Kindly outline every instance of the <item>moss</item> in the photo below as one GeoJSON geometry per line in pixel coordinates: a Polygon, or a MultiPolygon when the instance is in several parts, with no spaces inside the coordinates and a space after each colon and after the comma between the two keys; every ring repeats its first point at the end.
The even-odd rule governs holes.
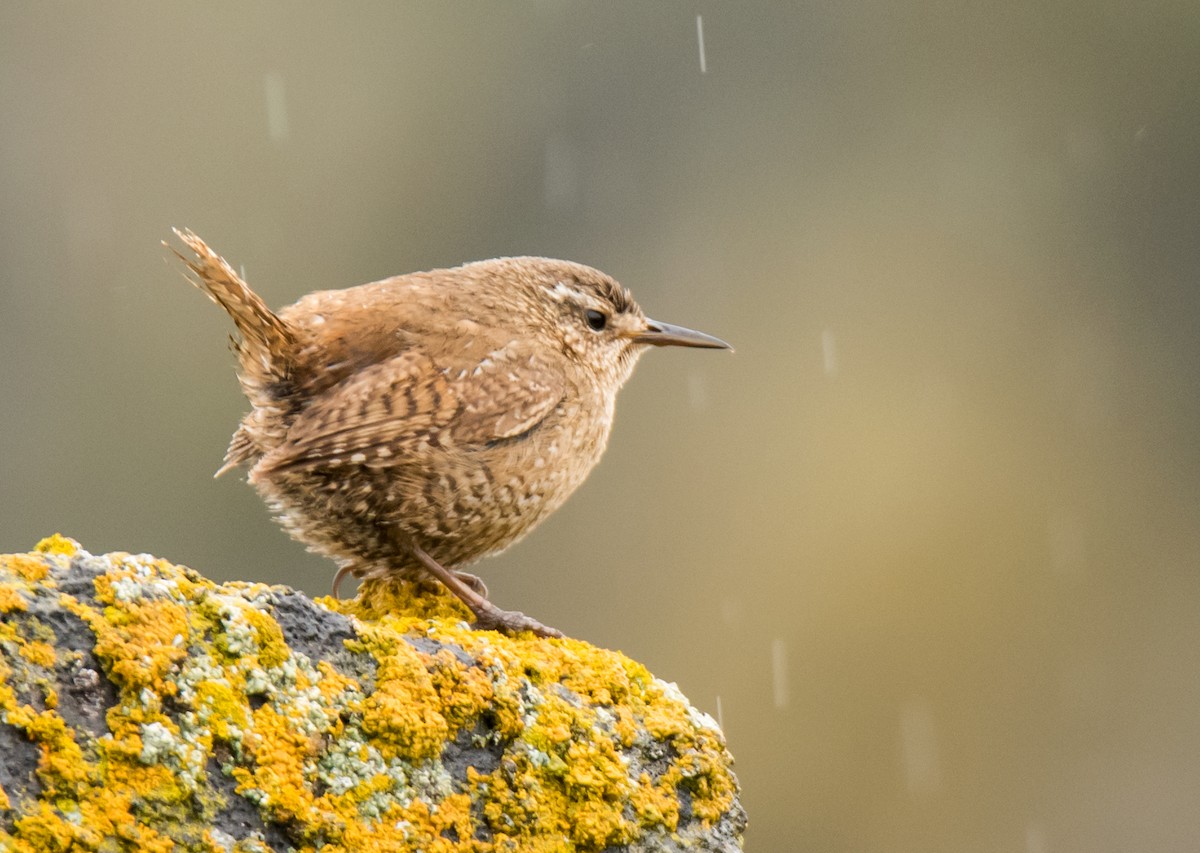
{"type": "Polygon", "coordinates": [[[354,601],[321,600],[317,605],[353,618],[355,634],[345,651],[372,662],[370,686],[328,661],[314,661],[290,648],[271,607],[281,591],[259,584],[214,584],[188,570],[145,555],[113,554],[94,557],[63,536],[42,541],[33,554],[0,556],[0,713],[39,748],[38,798],[12,802],[12,792],[0,791],[0,807],[14,814],[10,835],[0,834],[0,847],[16,850],[268,850],[260,838],[234,839],[210,824],[226,803],[210,776],[224,774],[267,822],[284,829],[291,844],[300,850],[596,851],[679,830],[683,790],[701,824],[715,823],[735,805],[736,786],[720,734],[674,689],[625,656],[577,641],[504,636],[468,628],[468,614],[454,598],[407,584],[368,582],[354,601]],[[109,735],[72,730],[58,711],[55,683],[80,656],[57,648],[53,633],[28,613],[30,602],[48,597],[84,622],[118,698],[106,715],[109,735]],[[58,592],[55,578],[77,563],[94,575],[94,601],[58,592]],[[500,757],[453,776],[444,758],[465,745],[500,757]],[[17,694],[15,684],[43,686],[17,694]]]}

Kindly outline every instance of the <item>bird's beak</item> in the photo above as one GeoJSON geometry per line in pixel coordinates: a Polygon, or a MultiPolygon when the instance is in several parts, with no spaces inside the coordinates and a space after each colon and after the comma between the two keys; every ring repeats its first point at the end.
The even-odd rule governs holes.
{"type": "Polygon", "coordinates": [[[630,336],[635,342],[657,346],[678,346],[723,349],[734,349],[731,345],[713,336],[683,327],[647,319],[645,329],[634,333],[630,336]]]}

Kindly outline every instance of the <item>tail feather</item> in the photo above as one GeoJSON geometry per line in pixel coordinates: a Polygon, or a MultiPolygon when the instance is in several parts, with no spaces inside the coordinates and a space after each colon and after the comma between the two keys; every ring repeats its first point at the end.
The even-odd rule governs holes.
{"type": "MultiPolygon", "coordinates": [[[[213,477],[217,478],[244,463],[252,463],[266,450],[256,444],[247,428],[245,421],[235,432],[226,453],[223,465],[214,473],[213,477]]],[[[260,435],[271,435],[271,429],[260,430],[260,435]]],[[[256,418],[256,413],[247,414],[247,420],[256,418]]]]}
{"type": "Polygon", "coordinates": [[[241,364],[240,377],[247,395],[253,403],[272,386],[289,381],[293,369],[292,356],[296,349],[296,335],[287,323],[270,310],[223,258],[214,252],[194,233],[187,229],[173,229],[175,234],[192,250],[196,257],[191,259],[164,242],[184,263],[195,277],[184,274],[186,278],[229,314],[240,333],[240,340],[235,340],[234,347],[241,364]]]}

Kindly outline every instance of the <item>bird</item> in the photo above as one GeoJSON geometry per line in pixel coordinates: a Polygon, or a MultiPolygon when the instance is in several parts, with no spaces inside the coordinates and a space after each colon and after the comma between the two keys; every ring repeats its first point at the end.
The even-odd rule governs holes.
{"type": "Polygon", "coordinates": [[[272,311],[221,256],[189,229],[172,229],[190,255],[163,241],[186,266],[184,276],[229,314],[238,333],[231,337],[241,388],[251,406],[234,433],[217,476],[240,466],[288,534],[338,564],[333,591],[346,576],[441,582],[474,613],[476,628],[560,638],[563,633],[515,610],[503,610],[489,600],[486,583],[463,568],[520,540],[578,489],[604,452],[613,422],[616,395],[648,348],[673,346],[732,350],[727,342],[702,332],[648,319],[628,290],[603,272],[583,264],[540,257],[506,257],[402,275],[343,289],[311,292],[278,312],[272,311]]]}

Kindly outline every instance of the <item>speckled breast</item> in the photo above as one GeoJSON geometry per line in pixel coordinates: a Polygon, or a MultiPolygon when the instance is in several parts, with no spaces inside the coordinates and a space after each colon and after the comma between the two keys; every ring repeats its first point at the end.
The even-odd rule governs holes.
{"type": "Polygon", "coordinates": [[[582,402],[565,403],[530,433],[477,448],[448,447],[420,467],[406,463],[383,469],[343,462],[335,466],[285,472],[255,483],[283,526],[312,549],[343,563],[362,564],[367,574],[407,573],[420,567],[404,545],[414,541],[446,567],[462,566],[511,545],[559,507],[584,480],[603,454],[611,423],[611,403],[599,402],[585,417],[582,402]]]}

